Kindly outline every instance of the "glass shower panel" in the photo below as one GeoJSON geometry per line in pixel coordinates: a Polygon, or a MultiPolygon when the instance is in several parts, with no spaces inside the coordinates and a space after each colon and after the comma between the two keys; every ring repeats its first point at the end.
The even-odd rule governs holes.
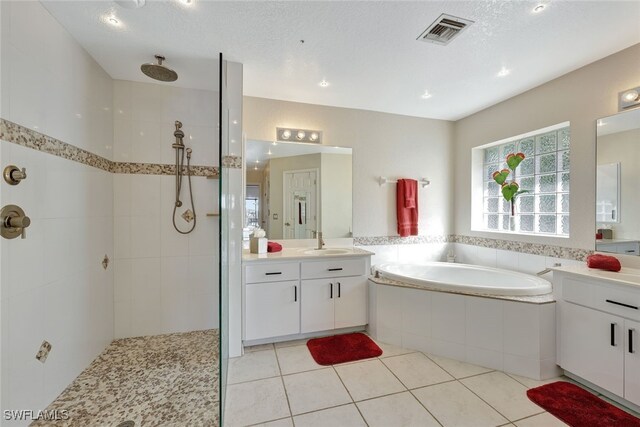
{"type": "Polygon", "coordinates": [[[219,366],[220,374],[220,425],[224,425],[224,415],[229,349],[229,293],[230,217],[231,197],[229,168],[224,166],[224,159],[230,154],[229,133],[229,103],[227,81],[227,68],[221,52],[220,56],[219,89],[219,172],[220,176],[219,183],[219,206],[220,210],[219,223],[219,283],[220,343],[220,362],[219,366]]]}

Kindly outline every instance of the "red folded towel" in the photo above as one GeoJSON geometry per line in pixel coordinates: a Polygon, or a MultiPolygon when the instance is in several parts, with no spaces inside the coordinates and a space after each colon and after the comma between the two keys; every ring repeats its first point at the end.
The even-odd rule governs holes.
{"type": "Polygon", "coordinates": [[[603,255],[599,254],[594,254],[587,257],[587,266],[590,268],[599,269],[608,271],[619,272],[621,269],[621,265],[618,259],[612,256],[603,255]]]}
{"type": "Polygon", "coordinates": [[[278,252],[282,251],[282,245],[278,244],[279,243],[269,241],[267,244],[267,252],[278,252]]]}
{"type": "Polygon", "coordinates": [[[418,236],[418,181],[409,179],[399,179],[397,183],[397,226],[398,234],[402,237],[406,237],[412,235],[418,236]]]}

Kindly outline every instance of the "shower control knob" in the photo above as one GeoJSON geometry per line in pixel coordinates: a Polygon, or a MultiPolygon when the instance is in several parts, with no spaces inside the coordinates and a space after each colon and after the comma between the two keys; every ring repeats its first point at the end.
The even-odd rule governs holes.
{"type": "Polygon", "coordinates": [[[23,210],[19,206],[13,205],[5,205],[0,211],[0,218],[2,222],[0,225],[0,235],[5,238],[12,239],[21,236],[22,239],[26,238],[26,228],[30,226],[31,222],[30,218],[26,216],[23,210]]]}
{"type": "Polygon", "coordinates": [[[23,180],[27,178],[26,169],[23,167],[21,171],[16,165],[10,165],[5,168],[3,172],[3,176],[6,182],[11,185],[15,185],[19,184],[23,180]]]}

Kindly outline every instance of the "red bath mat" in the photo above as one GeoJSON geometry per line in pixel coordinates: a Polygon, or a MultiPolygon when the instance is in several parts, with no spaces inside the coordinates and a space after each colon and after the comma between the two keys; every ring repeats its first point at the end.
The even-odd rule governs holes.
{"type": "Polygon", "coordinates": [[[361,333],[352,333],[348,334],[312,339],[307,342],[307,346],[312,356],[317,363],[321,365],[331,365],[375,357],[379,356],[384,352],[369,337],[361,333]]]}
{"type": "Polygon", "coordinates": [[[640,427],[640,419],[633,416],[574,384],[567,382],[559,381],[528,390],[527,395],[532,401],[569,425],[575,427],[640,427]]]}

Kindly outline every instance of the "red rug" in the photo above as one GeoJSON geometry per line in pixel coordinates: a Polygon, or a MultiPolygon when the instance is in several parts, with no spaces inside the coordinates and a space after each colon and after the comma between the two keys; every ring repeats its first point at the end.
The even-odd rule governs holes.
{"type": "Polygon", "coordinates": [[[575,427],[640,427],[640,419],[635,417],[574,384],[567,382],[559,381],[528,390],[527,395],[532,401],[569,425],[575,427]]]}
{"type": "Polygon", "coordinates": [[[317,363],[321,365],[330,365],[376,357],[380,356],[383,352],[367,335],[360,333],[352,333],[348,334],[312,339],[307,342],[307,346],[312,356],[317,363]]]}

